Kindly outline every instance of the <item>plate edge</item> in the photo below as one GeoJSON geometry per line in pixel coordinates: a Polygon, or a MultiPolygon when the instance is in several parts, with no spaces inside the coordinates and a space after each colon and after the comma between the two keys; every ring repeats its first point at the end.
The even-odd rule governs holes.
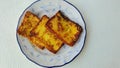
{"type": "Polygon", "coordinates": [[[23,52],[22,47],[21,47],[19,42],[18,41],[17,31],[20,20],[22,17],[25,11],[35,3],[41,0],[36,0],[38,1],[35,1],[28,6],[22,13],[19,18],[18,23],[16,29],[16,38],[21,51],[25,56],[27,59],[36,64],[40,66],[49,68],[56,67],[60,67],[70,63],[71,62],[81,53],[85,45],[85,43],[87,35],[86,23],[79,9],[71,3],[65,0],[62,0],[74,7],[79,13],[84,23],[85,31],[85,35],[83,45],[80,51],[73,59],[68,62],[65,63],[61,65],[51,66],[47,66],[41,65],[37,63],[33,60],[32,60],[26,56],[27,55],[23,52]]]}

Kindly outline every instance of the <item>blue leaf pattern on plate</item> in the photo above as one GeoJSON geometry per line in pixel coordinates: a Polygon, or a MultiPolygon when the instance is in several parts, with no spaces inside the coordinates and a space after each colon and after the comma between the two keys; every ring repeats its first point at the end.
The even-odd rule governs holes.
{"type": "MultiPolygon", "coordinates": [[[[83,45],[84,42],[80,42],[82,41],[76,43],[75,46],[71,47],[69,47],[69,46],[65,44],[60,50],[57,54],[53,54],[51,53],[47,50],[41,50],[39,51],[35,49],[36,48],[32,46],[28,40],[23,38],[18,35],[17,34],[19,44],[20,44],[21,49],[23,52],[23,53],[25,52],[26,57],[30,57],[28,56],[32,57],[28,59],[34,60],[35,64],[36,63],[39,65],[46,66],[50,67],[48,66],[54,66],[61,65],[65,64],[69,62],[78,54],[79,54],[80,50],[82,49],[83,45]],[[37,59],[35,60],[33,59],[37,59]]],[[[44,14],[49,15],[47,16],[51,16],[53,15],[59,10],[60,10],[67,16],[71,19],[79,24],[83,27],[83,30],[85,27],[84,22],[81,17],[80,13],[72,6],[65,1],[63,0],[53,0],[55,1],[51,0],[40,0],[33,4],[33,7],[32,5],[28,8],[26,9],[32,12],[38,16],[40,17],[44,14]]],[[[82,38],[83,41],[85,38],[85,30],[84,30],[81,38],[82,38]]],[[[20,19],[20,21],[22,20],[22,16],[20,19]]],[[[19,22],[20,25],[22,23],[20,22],[19,22]]]]}

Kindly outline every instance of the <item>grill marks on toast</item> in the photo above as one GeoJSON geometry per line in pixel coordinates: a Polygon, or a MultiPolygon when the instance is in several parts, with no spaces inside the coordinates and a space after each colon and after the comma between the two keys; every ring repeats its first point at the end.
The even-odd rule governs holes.
{"type": "Polygon", "coordinates": [[[51,31],[53,33],[60,39],[65,43],[71,46],[73,46],[78,39],[80,34],[81,34],[82,30],[81,26],[77,24],[76,23],[65,16],[63,15],[61,11],[58,11],[48,22],[46,25],[46,26],[50,32],[51,31]]]}
{"type": "Polygon", "coordinates": [[[46,48],[53,53],[55,53],[60,49],[63,44],[63,42],[54,35],[54,34],[47,30],[47,28],[45,26],[49,19],[45,14],[41,19],[38,25],[38,26],[35,27],[31,32],[32,36],[34,36],[38,38],[39,38],[39,40],[43,42],[45,46],[45,48],[46,48]]]}

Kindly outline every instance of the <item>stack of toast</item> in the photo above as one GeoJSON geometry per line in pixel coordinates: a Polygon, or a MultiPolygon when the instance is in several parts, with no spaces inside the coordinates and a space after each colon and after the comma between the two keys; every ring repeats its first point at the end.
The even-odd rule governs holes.
{"type": "Polygon", "coordinates": [[[29,11],[27,11],[24,17],[22,22],[17,31],[18,34],[29,39],[30,42],[35,46],[41,49],[47,48],[45,49],[47,49],[51,52],[55,54],[56,54],[63,45],[64,44],[68,44],[69,46],[73,46],[78,39],[80,35],[82,32],[82,27],[73,21],[69,19],[69,18],[64,15],[63,14],[61,11],[58,11],[54,16],[50,18],[45,15],[43,15],[41,19],[34,14],[29,11]]]}

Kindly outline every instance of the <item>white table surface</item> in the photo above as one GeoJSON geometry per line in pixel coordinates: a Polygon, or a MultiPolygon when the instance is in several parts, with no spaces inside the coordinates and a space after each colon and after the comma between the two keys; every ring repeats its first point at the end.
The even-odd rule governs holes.
{"type": "MultiPolygon", "coordinates": [[[[87,37],[84,49],[83,50],[77,58],[72,62],[60,68],[63,68],[104,68],[120,68],[120,0],[66,0],[68,1],[75,5],[81,12],[86,22],[87,28],[87,37]]],[[[26,7],[27,7],[36,0],[0,0],[0,68],[44,68],[42,67],[41,67],[28,60],[22,53],[18,45],[16,38],[16,29],[18,21],[19,18],[22,13],[26,7]]]]}

